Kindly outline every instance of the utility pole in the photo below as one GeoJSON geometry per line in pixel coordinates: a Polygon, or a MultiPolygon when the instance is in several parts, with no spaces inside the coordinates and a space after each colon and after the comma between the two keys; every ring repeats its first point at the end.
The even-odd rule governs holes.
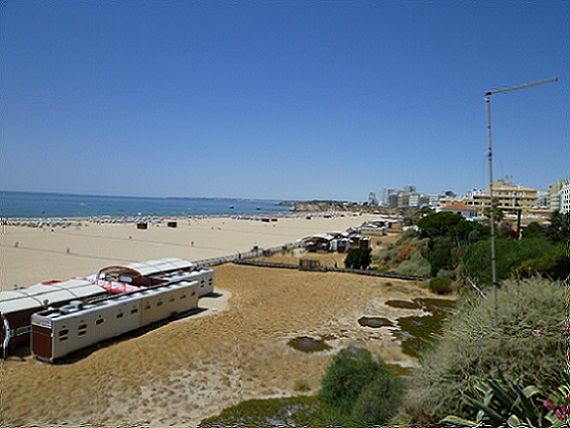
{"type": "Polygon", "coordinates": [[[494,211],[496,204],[494,199],[493,182],[493,161],[491,118],[491,96],[502,93],[510,92],[559,81],[557,77],[552,78],[510,86],[489,90],[485,92],[486,115],[487,121],[488,147],[489,186],[490,200],[491,208],[490,212],[491,242],[491,263],[494,311],[494,330],[497,331],[498,327],[498,314],[497,291],[498,285],[496,267],[496,243],[495,218],[494,211]]]}

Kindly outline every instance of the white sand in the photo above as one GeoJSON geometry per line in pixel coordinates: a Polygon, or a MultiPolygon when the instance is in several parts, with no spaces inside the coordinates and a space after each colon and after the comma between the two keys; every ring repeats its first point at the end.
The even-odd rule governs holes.
{"type": "Polygon", "coordinates": [[[329,218],[280,218],[278,222],[264,223],[259,221],[237,220],[226,218],[208,218],[195,220],[179,219],[178,228],[167,228],[165,224],[158,226],[150,225],[149,230],[137,230],[134,224],[95,224],[84,221],[82,227],[43,229],[15,226],[7,226],[0,235],[0,290],[12,289],[13,285],[28,286],[47,279],[63,279],[90,274],[107,265],[173,257],[195,260],[229,255],[250,250],[255,245],[264,248],[286,244],[312,234],[345,229],[352,226],[357,226],[367,220],[375,219],[374,215],[348,216],[329,218]]]}

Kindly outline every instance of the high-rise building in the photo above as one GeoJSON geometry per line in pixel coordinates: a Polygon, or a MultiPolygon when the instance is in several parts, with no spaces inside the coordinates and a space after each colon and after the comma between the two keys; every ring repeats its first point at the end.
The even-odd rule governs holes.
{"type": "Polygon", "coordinates": [[[558,182],[549,185],[548,189],[547,202],[547,206],[551,212],[558,211],[562,211],[561,201],[563,190],[566,186],[567,187],[570,183],[568,179],[563,179],[558,182]]]}
{"type": "Polygon", "coordinates": [[[570,183],[567,181],[560,189],[560,212],[564,214],[570,213],[570,183]]]}
{"type": "Polygon", "coordinates": [[[420,204],[420,194],[416,192],[413,192],[409,194],[408,201],[408,206],[411,207],[418,207],[420,204]]]}
{"type": "Polygon", "coordinates": [[[374,206],[378,204],[378,202],[374,193],[375,192],[369,192],[368,199],[368,205],[370,206],[374,206]]]}
{"type": "Polygon", "coordinates": [[[391,195],[395,192],[394,189],[391,189],[382,187],[379,192],[379,204],[383,206],[391,206],[389,205],[389,201],[390,195],[391,195]]]}

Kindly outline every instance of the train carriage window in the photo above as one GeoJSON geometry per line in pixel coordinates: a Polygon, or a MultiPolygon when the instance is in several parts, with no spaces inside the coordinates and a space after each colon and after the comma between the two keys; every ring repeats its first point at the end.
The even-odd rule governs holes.
{"type": "Polygon", "coordinates": [[[180,297],[180,299],[185,299],[186,297],[185,293],[184,295],[183,293],[180,297]]]}
{"type": "Polygon", "coordinates": [[[169,300],[169,302],[173,302],[175,299],[173,295],[169,300]]]}
{"type": "Polygon", "coordinates": [[[68,338],[68,336],[62,336],[64,337],[60,337],[59,340],[60,341],[66,341],[68,338]]]}
{"type": "Polygon", "coordinates": [[[137,313],[138,311],[138,309],[136,308],[132,308],[134,309],[131,309],[130,313],[133,314],[137,313]]]}
{"type": "Polygon", "coordinates": [[[192,291],[191,295],[193,296],[197,293],[195,291],[192,291]]]}
{"type": "Polygon", "coordinates": [[[122,318],[123,317],[123,313],[118,313],[116,316],[116,318],[122,318]]]}
{"type": "Polygon", "coordinates": [[[145,306],[146,311],[147,310],[151,308],[150,302],[149,304],[148,302],[145,306]]]}
{"type": "Polygon", "coordinates": [[[157,302],[157,306],[161,306],[163,303],[164,302],[161,301],[157,302]]]}
{"type": "Polygon", "coordinates": [[[60,336],[64,336],[68,334],[69,330],[67,329],[63,329],[58,332],[59,337],[60,336]]]}
{"type": "Polygon", "coordinates": [[[86,334],[87,332],[87,330],[83,330],[78,332],[78,336],[82,336],[86,334]]]}
{"type": "Polygon", "coordinates": [[[104,321],[104,319],[102,318],[100,318],[96,320],[96,325],[99,325],[103,323],[104,321]]]}
{"type": "Polygon", "coordinates": [[[87,325],[86,324],[82,324],[78,326],[78,330],[82,330],[87,328],[87,325]]]}

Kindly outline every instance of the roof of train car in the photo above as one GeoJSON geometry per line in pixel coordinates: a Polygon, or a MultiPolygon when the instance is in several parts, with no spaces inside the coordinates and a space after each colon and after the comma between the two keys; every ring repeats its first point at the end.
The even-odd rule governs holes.
{"type": "Polygon", "coordinates": [[[91,284],[89,281],[76,279],[47,285],[43,284],[37,284],[31,287],[8,291],[0,291],[0,311],[5,314],[17,312],[43,306],[47,300],[47,304],[56,304],[65,301],[92,296],[106,292],[103,288],[99,286],[91,284]]]}
{"type": "Polygon", "coordinates": [[[186,260],[175,258],[164,258],[166,259],[155,260],[145,261],[147,262],[133,263],[126,266],[130,268],[138,271],[143,275],[150,275],[162,272],[175,270],[179,269],[190,268],[194,266],[194,264],[186,260]]]}
{"type": "Polygon", "coordinates": [[[186,286],[198,287],[198,281],[184,281],[176,284],[169,284],[150,289],[143,289],[127,294],[113,296],[108,299],[83,305],[76,307],[63,307],[55,309],[50,309],[34,314],[34,316],[40,318],[40,317],[54,319],[54,320],[73,316],[99,310],[105,307],[107,308],[127,302],[139,300],[142,296],[156,294],[160,294],[165,291],[186,286]]]}
{"type": "Polygon", "coordinates": [[[132,263],[124,265],[113,265],[102,268],[99,272],[104,272],[113,269],[120,268],[135,271],[143,276],[147,276],[177,270],[194,267],[195,264],[183,259],[175,258],[164,258],[166,259],[152,260],[142,262],[132,263]]]}

